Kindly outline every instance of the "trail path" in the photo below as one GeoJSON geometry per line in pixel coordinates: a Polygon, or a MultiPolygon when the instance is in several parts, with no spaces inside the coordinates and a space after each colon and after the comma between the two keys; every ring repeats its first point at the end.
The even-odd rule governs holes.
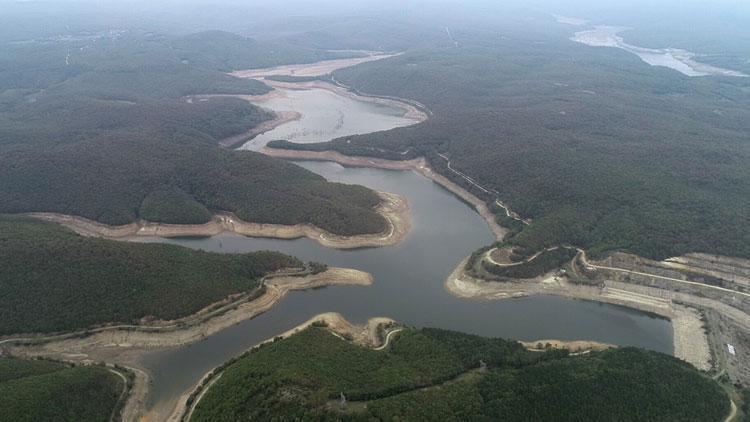
{"type": "MultiPolygon", "coordinates": [[[[118,400],[118,404],[121,403],[125,403],[126,397],[129,392],[128,385],[128,381],[126,377],[120,372],[114,369],[109,369],[110,372],[116,375],[121,378],[123,383],[123,387],[122,391],[118,400]]],[[[113,422],[117,420],[117,417],[116,413],[119,406],[116,406],[112,411],[109,420],[113,422]]]]}
{"type": "MultiPolygon", "coordinates": [[[[464,173],[453,168],[450,159],[445,154],[437,153],[437,155],[444,159],[449,170],[469,183],[473,186],[485,193],[497,196],[498,192],[492,189],[488,189],[477,183],[475,180],[464,173]]],[[[530,225],[530,220],[521,218],[517,213],[510,210],[510,208],[503,203],[497,198],[494,203],[505,211],[506,216],[520,222],[525,225],[530,225]]]]}
{"type": "Polygon", "coordinates": [[[725,418],[725,422],[730,422],[734,420],[736,416],[738,410],[736,405],[734,401],[730,398],[730,414],[725,418]]]}
{"type": "Polygon", "coordinates": [[[384,343],[380,346],[374,349],[375,350],[383,350],[388,347],[390,341],[392,336],[393,335],[402,331],[404,329],[396,329],[387,333],[384,343]]]}

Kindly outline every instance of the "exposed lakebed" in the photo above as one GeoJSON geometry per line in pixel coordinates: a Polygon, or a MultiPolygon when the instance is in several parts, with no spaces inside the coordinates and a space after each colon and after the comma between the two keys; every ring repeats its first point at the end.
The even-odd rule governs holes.
{"type": "Polygon", "coordinates": [[[255,104],[279,112],[295,111],[301,114],[300,119],[286,123],[257,136],[245,144],[242,149],[258,150],[271,141],[281,139],[299,143],[320,142],[340,137],[375,132],[414,124],[415,121],[404,116],[406,110],[375,102],[361,101],[348,96],[341,95],[331,90],[316,88],[302,90],[277,88],[278,94],[262,101],[252,102],[255,104]]]}
{"type": "MultiPolygon", "coordinates": [[[[148,406],[162,414],[170,412],[175,399],[193,386],[203,374],[263,340],[273,337],[323,312],[338,312],[354,323],[364,323],[369,317],[386,316],[410,325],[438,327],[485,335],[527,340],[546,339],[585,339],[621,345],[633,345],[668,353],[672,353],[672,329],[669,321],[623,307],[551,296],[540,296],[498,301],[472,301],[451,296],[443,287],[446,278],[461,260],[478,248],[495,240],[485,221],[467,205],[451,193],[416,172],[344,167],[331,162],[299,162],[302,166],[332,181],[357,184],[405,196],[411,208],[412,230],[402,244],[393,247],[347,250],[328,249],[309,239],[283,240],[244,237],[232,234],[223,234],[207,238],[172,239],[144,238],[138,240],[171,243],[198,249],[230,253],[270,249],[284,252],[303,259],[366,271],[374,275],[374,284],[368,287],[340,286],[290,293],[283,301],[266,313],[219,332],[191,345],[148,353],[141,358],[141,364],[151,373],[153,382],[148,406]]],[[[288,139],[298,142],[318,142],[339,136],[383,130],[415,123],[404,116],[404,110],[364,101],[323,89],[289,90],[260,104],[276,111],[296,111],[304,116],[298,121],[285,124],[257,137],[243,148],[257,150],[273,139],[288,139]]]]}

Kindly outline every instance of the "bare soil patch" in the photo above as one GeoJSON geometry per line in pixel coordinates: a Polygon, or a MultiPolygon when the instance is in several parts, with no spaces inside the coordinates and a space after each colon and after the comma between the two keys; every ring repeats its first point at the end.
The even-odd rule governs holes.
{"type": "MultiPolygon", "coordinates": [[[[323,81],[297,82],[293,83],[264,80],[265,83],[278,90],[282,89],[301,90],[321,89],[329,91],[341,96],[349,98],[358,101],[382,105],[404,110],[404,118],[412,120],[416,123],[420,123],[428,119],[428,115],[426,112],[405,100],[394,98],[388,98],[377,96],[364,95],[331,83],[323,81]]],[[[263,102],[257,96],[254,102],[263,102]]]]}
{"type": "Polygon", "coordinates": [[[524,342],[520,342],[526,349],[533,351],[544,351],[548,349],[564,349],[569,351],[574,354],[580,354],[584,352],[597,351],[604,350],[616,347],[616,346],[610,344],[585,340],[577,340],[571,341],[548,339],[542,339],[544,340],[539,340],[524,342]]]}
{"type": "Polygon", "coordinates": [[[493,263],[497,265],[509,265],[515,263],[510,259],[513,254],[513,249],[508,247],[504,248],[495,248],[490,251],[488,255],[489,260],[493,263]]]}

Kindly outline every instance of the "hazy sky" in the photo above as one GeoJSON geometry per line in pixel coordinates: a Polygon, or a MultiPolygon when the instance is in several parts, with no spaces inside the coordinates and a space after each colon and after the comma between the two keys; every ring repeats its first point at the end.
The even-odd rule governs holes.
{"type": "Polygon", "coordinates": [[[494,0],[188,0],[0,0],[0,38],[20,38],[54,34],[66,31],[99,30],[110,28],[139,28],[163,32],[189,33],[210,29],[220,29],[254,36],[275,26],[298,24],[303,17],[318,19],[326,23],[335,22],[336,17],[376,16],[382,19],[401,16],[416,16],[421,23],[487,24],[496,21],[498,25],[511,23],[516,17],[521,24],[533,12],[537,18],[552,13],[587,19],[593,22],[635,27],[658,41],[658,35],[671,42],[684,37],[693,38],[693,45],[697,36],[703,36],[714,45],[726,41],[741,47],[743,42],[750,46],[750,1],[746,0],[494,0]],[[676,38],[665,38],[672,33],[676,38]]]}

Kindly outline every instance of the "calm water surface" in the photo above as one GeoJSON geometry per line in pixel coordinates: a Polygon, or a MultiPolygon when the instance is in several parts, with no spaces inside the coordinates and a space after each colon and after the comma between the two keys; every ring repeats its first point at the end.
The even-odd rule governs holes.
{"type": "Polygon", "coordinates": [[[282,139],[300,143],[321,142],[340,137],[375,132],[414,124],[414,121],[403,117],[405,110],[401,108],[361,101],[343,96],[327,90],[317,89],[296,90],[286,89],[279,90],[284,96],[254,103],[258,105],[276,111],[299,111],[302,115],[301,119],[285,124],[258,136],[244,145],[242,149],[257,150],[270,141],[282,139]]]}
{"type": "Polygon", "coordinates": [[[373,316],[387,316],[409,325],[438,327],[485,335],[527,340],[544,339],[590,339],[622,345],[635,345],[667,353],[672,353],[672,333],[669,321],[617,306],[546,296],[498,301],[474,301],[453,297],[442,287],[446,277],[460,261],[474,250],[494,241],[487,226],[479,215],[449,192],[425,178],[412,172],[343,167],[335,163],[303,162],[299,164],[333,181],[359,184],[407,196],[411,209],[414,227],[405,242],[394,247],[342,251],[325,248],[310,239],[284,240],[248,238],[229,234],[199,239],[157,239],[162,242],[219,252],[244,252],[267,249],[285,252],[303,259],[324,262],[334,266],[350,267],[373,273],[375,281],[371,287],[343,286],[292,293],[267,313],[222,331],[200,342],[184,347],[151,353],[142,362],[153,374],[153,387],[150,406],[158,406],[180,395],[198,380],[201,375],[261,341],[287,330],[322,312],[339,312],[353,322],[363,322],[373,316]]]}

